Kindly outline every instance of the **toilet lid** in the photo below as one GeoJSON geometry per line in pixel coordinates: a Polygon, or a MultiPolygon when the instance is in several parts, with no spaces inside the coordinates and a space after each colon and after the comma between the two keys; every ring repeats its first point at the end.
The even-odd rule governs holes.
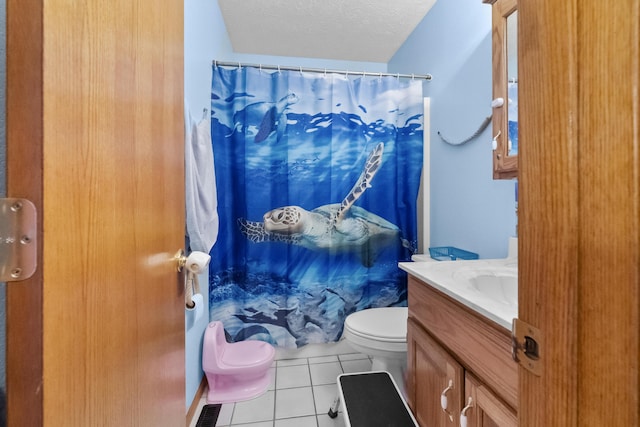
{"type": "Polygon", "coordinates": [[[407,329],[408,307],[387,307],[383,308],[375,308],[363,310],[347,316],[344,327],[352,333],[365,337],[370,337],[381,340],[394,341],[402,342],[406,341],[407,329]]]}

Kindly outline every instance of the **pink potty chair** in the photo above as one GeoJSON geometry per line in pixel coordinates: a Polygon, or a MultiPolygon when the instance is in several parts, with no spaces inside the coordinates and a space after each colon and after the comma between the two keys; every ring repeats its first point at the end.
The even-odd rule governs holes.
{"type": "Polygon", "coordinates": [[[266,391],[271,381],[269,370],[275,356],[275,349],[269,343],[253,340],[231,343],[226,342],[223,324],[218,321],[210,322],[204,334],[202,365],[207,378],[209,389],[207,397],[207,403],[227,403],[241,401],[255,398],[266,391]]]}

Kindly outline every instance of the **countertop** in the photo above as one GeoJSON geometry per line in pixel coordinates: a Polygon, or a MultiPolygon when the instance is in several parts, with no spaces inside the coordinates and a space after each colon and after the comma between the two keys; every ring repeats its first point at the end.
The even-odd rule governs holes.
{"type": "Polygon", "coordinates": [[[399,268],[480,314],[508,330],[512,329],[512,320],[518,316],[517,301],[517,258],[505,258],[503,259],[492,259],[464,261],[402,262],[398,264],[399,268]]]}

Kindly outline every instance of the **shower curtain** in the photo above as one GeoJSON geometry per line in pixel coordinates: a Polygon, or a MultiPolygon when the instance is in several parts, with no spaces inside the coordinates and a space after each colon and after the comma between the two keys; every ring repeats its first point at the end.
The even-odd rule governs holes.
{"type": "Polygon", "coordinates": [[[229,340],[260,339],[282,347],[295,348],[306,344],[332,342],[340,339],[345,318],[353,312],[372,307],[407,306],[406,274],[397,267],[398,261],[407,261],[417,246],[416,201],[422,164],[423,119],[421,82],[390,77],[373,77],[293,71],[268,72],[254,67],[226,68],[214,65],[211,98],[212,129],[220,222],[218,239],[210,254],[210,319],[222,321],[229,340]]]}

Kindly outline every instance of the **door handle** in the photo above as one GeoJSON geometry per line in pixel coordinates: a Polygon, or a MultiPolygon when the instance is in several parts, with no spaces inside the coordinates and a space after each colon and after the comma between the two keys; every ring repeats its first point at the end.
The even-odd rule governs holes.
{"type": "Polygon", "coordinates": [[[185,256],[184,250],[180,249],[173,258],[176,263],[176,268],[178,272],[181,272],[183,268],[187,267],[186,268],[189,272],[198,274],[202,272],[207,266],[209,262],[211,257],[207,254],[203,252],[197,251],[192,251],[189,256],[185,256]]]}

